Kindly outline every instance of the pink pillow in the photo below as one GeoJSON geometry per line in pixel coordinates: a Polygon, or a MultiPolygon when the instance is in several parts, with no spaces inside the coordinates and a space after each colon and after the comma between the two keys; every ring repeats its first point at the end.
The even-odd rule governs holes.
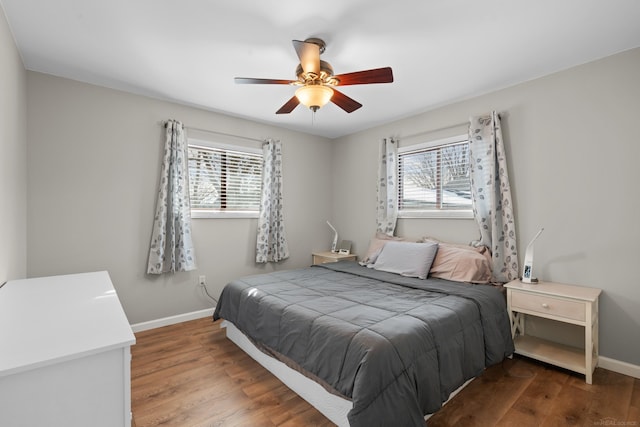
{"type": "MultiPolygon", "coordinates": [[[[492,279],[492,269],[491,254],[489,250],[486,246],[476,247],[465,245],[439,242],[439,248],[428,276],[454,281],[472,283],[489,283],[492,279]]],[[[437,239],[423,238],[422,242],[437,242],[437,239]]]]}

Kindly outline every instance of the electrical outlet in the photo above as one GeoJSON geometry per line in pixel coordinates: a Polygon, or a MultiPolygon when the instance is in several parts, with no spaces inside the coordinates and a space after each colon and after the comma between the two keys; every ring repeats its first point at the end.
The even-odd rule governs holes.
{"type": "Polygon", "coordinates": [[[199,278],[198,284],[201,286],[205,286],[206,284],[206,276],[204,275],[200,275],[199,278]]]}

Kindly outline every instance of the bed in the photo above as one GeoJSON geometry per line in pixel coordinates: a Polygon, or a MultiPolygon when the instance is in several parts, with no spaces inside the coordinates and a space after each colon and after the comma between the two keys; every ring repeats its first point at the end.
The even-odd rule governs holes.
{"type": "MultiPolygon", "coordinates": [[[[452,393],[487,367],[500,362],[514,351],[505,299],[501,290],[493,286],[469,284],[440,279],[421,279],[369,268],[354,262],[338,262],[294,270],[281,271],[241,278],[226,284],[214,313],[214,319],[225,319],[235,342],[245,340],[270,360],[285,366],[312,380],[334,398],[327,405],[338,407],[348,402],[346,418],[351,427],[384,425],[424,426],[424,416],[437,411],[452,393]]],[[[332,416],[321,409],[336,425],[341,415],[332,416]]]]}

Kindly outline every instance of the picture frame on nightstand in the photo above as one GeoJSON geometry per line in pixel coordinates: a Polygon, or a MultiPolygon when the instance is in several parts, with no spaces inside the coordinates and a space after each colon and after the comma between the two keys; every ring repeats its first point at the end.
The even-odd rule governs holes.
{"type": "Polygon", "coordinates": [[[339,246],[338,244],[337,252],[342,255],[349,255],[350,253],[352,242],[349,240],[341,240],[339,246]]]}

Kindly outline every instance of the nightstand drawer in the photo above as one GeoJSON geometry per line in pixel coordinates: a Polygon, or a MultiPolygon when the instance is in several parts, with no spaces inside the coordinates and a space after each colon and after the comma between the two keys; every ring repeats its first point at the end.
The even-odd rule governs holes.
{"type": "Polygon", "coordinates": [[[517,312],[519,308],[540,313],[547,314],[579,321],[585,321],[586,317],[585,312],[585,304],[582,302],[576,302],[545,295],[539,295],[517,291],[512,293],[511,300],[511,308],[517,312]]]}

